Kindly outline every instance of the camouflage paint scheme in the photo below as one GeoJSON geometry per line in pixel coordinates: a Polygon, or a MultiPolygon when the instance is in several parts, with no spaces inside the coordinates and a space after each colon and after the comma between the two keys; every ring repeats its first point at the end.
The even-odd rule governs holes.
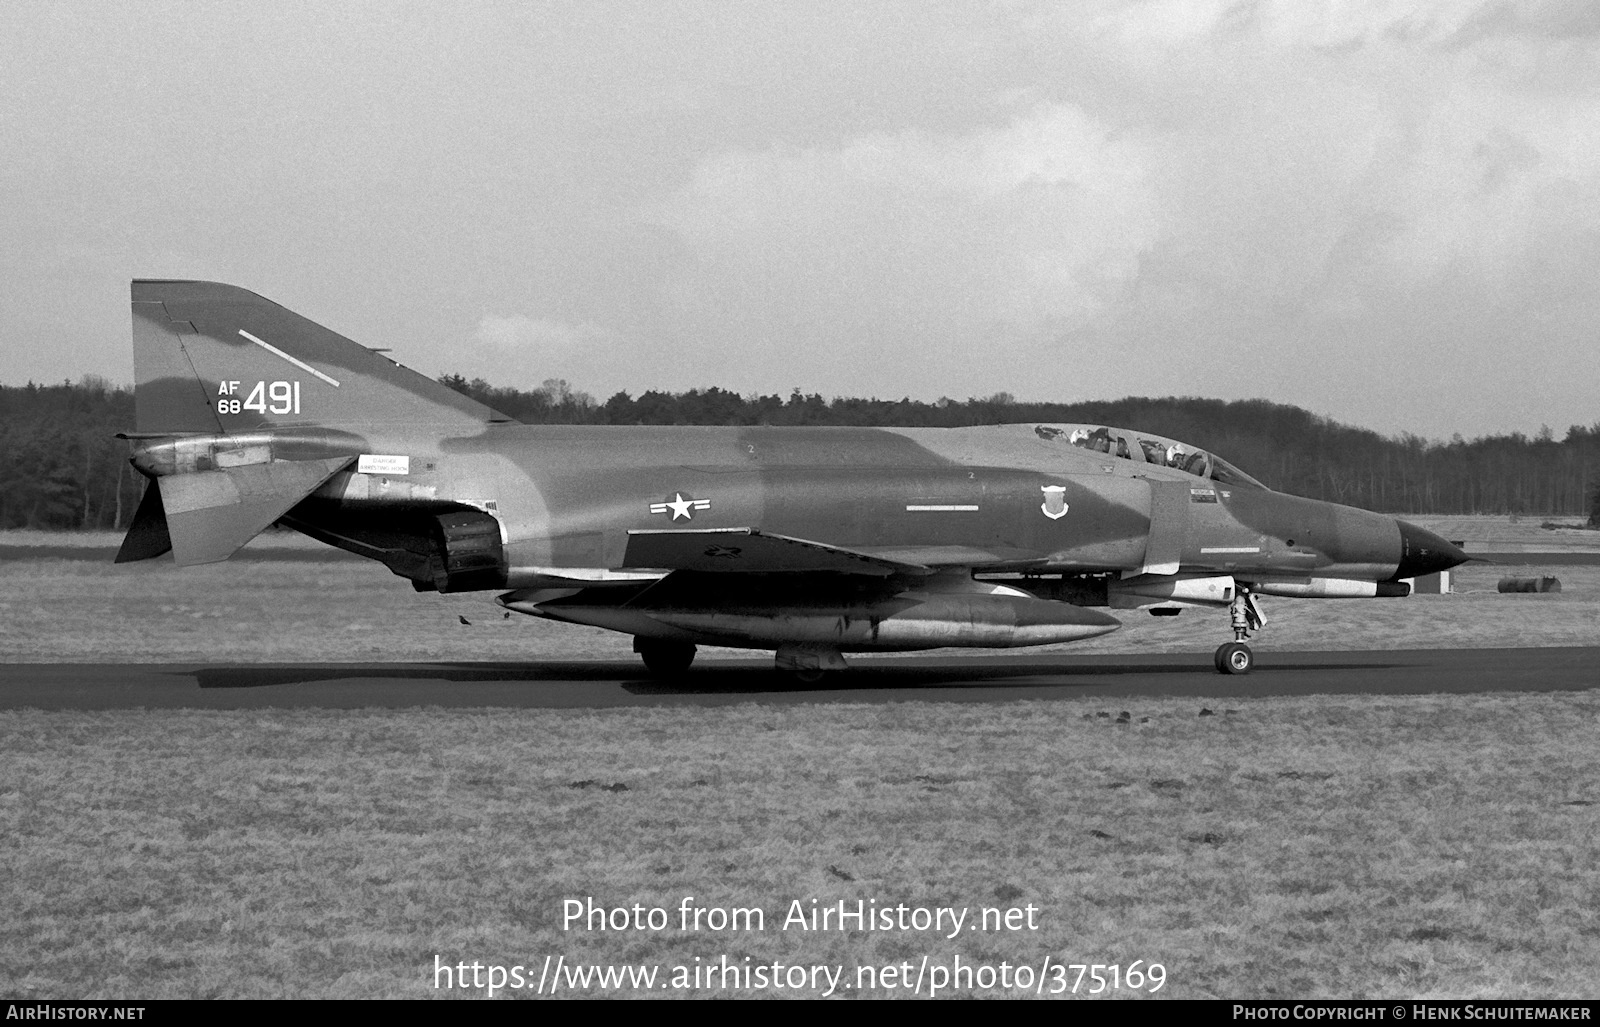
{"type": "Polygon", "coordinates": [[[153,483],[118,560],[149,558],[171,547],[180,565],[223,560],[275,520],[384,563],[423,590],[512,589],[500,601],[512,610],[626,630],[641,638],[647,661],[699,641],[773,649],[791,669],[838,668],[841,650],[1060,642],[1113,630],[1119,622],[1087,605],[1241,607],[1244,594],[1396,595],[1397,581],[1460,563],[1466,556],[1443,539],[1388,516],[1272,492],[1208,453],[1200,475],[1150,461],[1138,444],[1195,449],[1143,433],[1118,431],[1128,457],[1083,448],[1084,426],[1023,424],[962,428],[564,426],[521,424],[248,291],[216,283],[137,281],[132,286],[137,414],[134,463],[153,483]]]}

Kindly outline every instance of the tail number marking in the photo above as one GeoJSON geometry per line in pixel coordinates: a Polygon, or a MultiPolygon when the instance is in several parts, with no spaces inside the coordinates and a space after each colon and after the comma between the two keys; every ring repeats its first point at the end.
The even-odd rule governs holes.
{"type": "Polygon", "coordinates": [[[238,397],[249,383],[237,381],[224,381],[219,384],[217,411],[222,414],[239,414],[245,412],[254,412],[262,414],[299,414],[301,410],[301,382],[294,381],[255,382],[243,399],[238,397]]]}

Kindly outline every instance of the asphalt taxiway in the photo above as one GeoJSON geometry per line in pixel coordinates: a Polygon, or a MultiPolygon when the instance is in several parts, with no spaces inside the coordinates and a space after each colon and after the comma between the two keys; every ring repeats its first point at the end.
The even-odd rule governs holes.
{"type": "Polygon", "coordinates": [[[1600,647],[1287,653],[1258,650],[1257,668],[1248,676],[1225,676],[1213,671],[1210,654],[961,657],[919,656],[858,660],[850,672],[808,686],[776,673],[767,660],[703,660],[683,677],[657,680],[633,662],[592,661],[282,664],[0,664],[0,709],[93,710],[129,709],[368,708],[600,708],[629,706],[818,703],[965,702],[1168,696],[1215,697],[1573,691],[1600,688],[1600,647]]]}

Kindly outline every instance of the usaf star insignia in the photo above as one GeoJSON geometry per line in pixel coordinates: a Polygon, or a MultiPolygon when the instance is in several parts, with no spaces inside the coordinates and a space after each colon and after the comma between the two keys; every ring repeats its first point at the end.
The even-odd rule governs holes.
{"type": "Polygon", "coordinates": [[[692,520],[693,511],[710,509],[711,503],[710,499],[696,499],[678,492],[670,499],[657,503],[652,503],[649,508],[651,514],[664,514],[670,512],[672,522],[681,519],[692,520]]]}

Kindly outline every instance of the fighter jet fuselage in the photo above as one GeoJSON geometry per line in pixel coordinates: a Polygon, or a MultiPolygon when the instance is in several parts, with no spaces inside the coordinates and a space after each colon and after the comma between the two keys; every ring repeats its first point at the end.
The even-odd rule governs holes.
{"type": "Polygon", "coordinates": [[[675,671],[700,643],[777,649],[780,666],[803,672],[840,667],[842,652],[1066,642],[1114,630],[1120,622],[1095,607],[1175,612],[1188,607],[1229,608],[1237,642],[1225,671],[1250,669],[1243,638],[1263,621],[1255,595],[1340,598],[1404,595],[1403,580],[1460,563],[1466,556],[1449,542],[1394,517],[1274,492],[1218,456],[1172,439],[1111,426],[1024,423],[965,428],[582,426],[517,424],[249,292],[210,283],[136,282],[134,296],[139,423],[133,463],[154,482],[119,559],[140,559],[170,546],[181,564],[225,559],[272,521],[383,563],[422,591],[496,590],[509,610],[629,632],[649,664],[675,671]]]}

